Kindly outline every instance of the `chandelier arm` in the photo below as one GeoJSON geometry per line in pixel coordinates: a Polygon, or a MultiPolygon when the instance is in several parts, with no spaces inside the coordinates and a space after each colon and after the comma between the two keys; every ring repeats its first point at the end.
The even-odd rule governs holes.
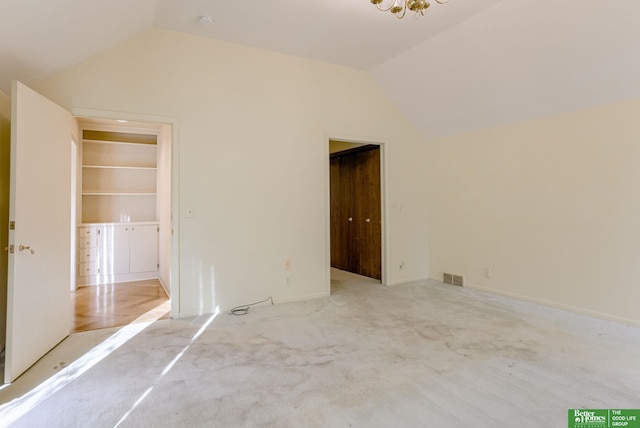
{"type": "Polygon", "coordinates": [[[396,17],[399,19],[401,19],[405,16],[407,8],[406,5],[406,0],[405,1],[405,6],[402,10],[402,13],[396,13],[396,17]]]}
{"type": "Polygon", "coordinates": [[[383,8],[379,6],[381,5],[377,4],[376,5],[377,9],[381,11],[386,12],[390,10],[394,5],[394,3],[393,3],[387,8],[383,8]]]}
{"type": "Polygon", "coordinates": [[[399,0],[393,0],[390,5],[389,7],[385,8],[380,6],[380,4],[384,3],[384,0],[371,0],[371,3],[375,5],[378,10],[385,12],[390,11],[393,7],[397,6],[397,1],[399,0]]]}
{"type": "Polygon", "coordinates": [[[435,0],[437,3],[442,4],[448,3],[449,0],[435,0]]]}

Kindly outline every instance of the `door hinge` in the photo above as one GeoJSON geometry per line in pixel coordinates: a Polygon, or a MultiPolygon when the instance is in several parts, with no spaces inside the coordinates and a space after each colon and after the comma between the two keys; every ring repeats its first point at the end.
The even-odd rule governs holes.
{"type": "Polygon", "coordinates": [[[5,251],[6,249],[9,253],[10,254],[14,254],[14,245],[12,244],[7,247],[5,247],[5,251]]]}
{"type": "Polygon", "coordinates": [[[15,230],[15,221],[10,221],[9,224],[9,230],[15,230]]]}
{"type": "Polygon", "coordinates": [[[157,232],[159,232],[159,227],[157,227],[157,232]]]}
{"type": "Polygon", "coordinates": [[[157,266],[158,270],[160,266],[158,262],[157,266]]]}

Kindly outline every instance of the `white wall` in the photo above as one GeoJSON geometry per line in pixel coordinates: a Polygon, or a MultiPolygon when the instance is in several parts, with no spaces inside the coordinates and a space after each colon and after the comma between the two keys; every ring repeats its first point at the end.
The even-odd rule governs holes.
{"type": "Polygon", "coordinates": [[[415,131],[366,72],[154,28],[65,71],[33,85],[35,89],[64,106],[177,117],[180,125],[176,143],[180,164],[174,180],[178,180],[180,213],[173,212],[180,239],[180,316],[211,312],[218,306],[223,309],[273,296],[276,302],[325,295],[328,283],[327,234],[328,136],[386,143],[389,206],[402,205],[402,213],[389,209],[388,276],[390,283],[428,276],[426,223],[425,176],[425,149],[415,131]],[[287,286],[284,259],[291,258],[290,282],[287,286]],[[193,208],[194,218],[185,218],[185,208],[193,208]],[[404,270],[396,267],[404,261],[404,270]]]}
{"type": "Polygon", "coordinates": [[[158,195],[157,200],[158,219],[160,226],[160,231],[158,240],[159,272],[159,278],[168,294],[170,294],[171,274],[171,196],[171,126],[162,124],[158,137],[158,157],[157,161],[158,165],[157,190],[158,195]]]}
{"type": "Polygon", "coordinates": [[[4,347],[6,335],[7,285],[8,261],[8,252],[3,250],[8,244],[9,199],[10,157],[10,120],[11,114],[10,97],[0,90],[0,350],[4,347]]]}
{"type": "Polygon", "coordinates": [[[79,179],[82,175],[81,148],[82,140],[80,126],[77,118],[72,116],[71,154],[70,153],[72,170],[71,173],[71,189],[72,194],[71,203],[71,222],[72,226],[71,231],[71,265],[70,269],[71,277],[71,291],[77,290],[77,278],[78,270],[77,266],[76,233],[76,226],[81,216],[81,202],[82,200],[81,183],[79,179]]]}
{"type": "Polygon", "coordinates": [[[640,165],[639,122],[640,99],[628,101],[498,128],[430,141],[429,168],[430,274],[439,280],[444,272],[465,275],[468,285],[623,321],[640,323],[640,165]],[[484,267],[491,268],[491,278],[485,278],[484,267]]]}

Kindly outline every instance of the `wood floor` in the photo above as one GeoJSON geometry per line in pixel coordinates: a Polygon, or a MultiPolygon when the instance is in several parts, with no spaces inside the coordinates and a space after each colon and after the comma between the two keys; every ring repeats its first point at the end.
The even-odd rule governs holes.
{"type": "Polygon", "coordinates": [[[169,299],[159,281],[155,280],[142,281],[94,286],[79,287],[77,291],[71,293],[72,303],[74,310],[73,322],[71,332],[78,332],[127,325],[137,320],[141,320],[144,315],[149,315],[156,319],[164,319],[169,318],[169,299]]]}

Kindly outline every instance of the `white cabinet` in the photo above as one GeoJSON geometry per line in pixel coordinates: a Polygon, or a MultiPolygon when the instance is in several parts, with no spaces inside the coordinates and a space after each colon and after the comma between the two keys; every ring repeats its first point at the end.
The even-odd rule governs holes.
{"type": "MultiPolygon", "coordinates": [[[[99,260],[98,256],[99,236],[101,232],[100,228],[94,227],[80,227],[77,234],[78,238],[78,253],[77,257],[78,267],[78,277],[85,277],[99,274],[99,260]]],[[[87,281],[83,278],[78,281],[80,283],[87,281]]]]}
{"type": "Polygon", "coordinates": [[[130,228],[129,251],[129,271],[132,273],[139,273],[143,272],[156,271],[158,267],[158,230],[156,226],[134,226],[130,228]]]}
{"type": "Polygon", "coordinates": [[[158,278],[158,234],[159,230],[157,224],[106,224],[86,225],[78,228],[78,274],[77,281],[78,285],[95,285],[158,278]]]}
{"type": "Polygon", "coordinates": [[[111,269],[114,275],[124,274],[128,274],[130,271],[129,267],[130,263],[130,254],[129,250],[130,238],[129,226],[111,226],[107,229],[112,232],[112,237],[113,243],[110,249],[110,257],[113,261],[111,269]]]}
{"type": "Polygon", "coordinates": [[[156,225],[129,225],[121,226],[113,226],[113,270],[115,274],[139,273],[148,272],[155,272],[158,267],[158,229],[156,225]]]}

